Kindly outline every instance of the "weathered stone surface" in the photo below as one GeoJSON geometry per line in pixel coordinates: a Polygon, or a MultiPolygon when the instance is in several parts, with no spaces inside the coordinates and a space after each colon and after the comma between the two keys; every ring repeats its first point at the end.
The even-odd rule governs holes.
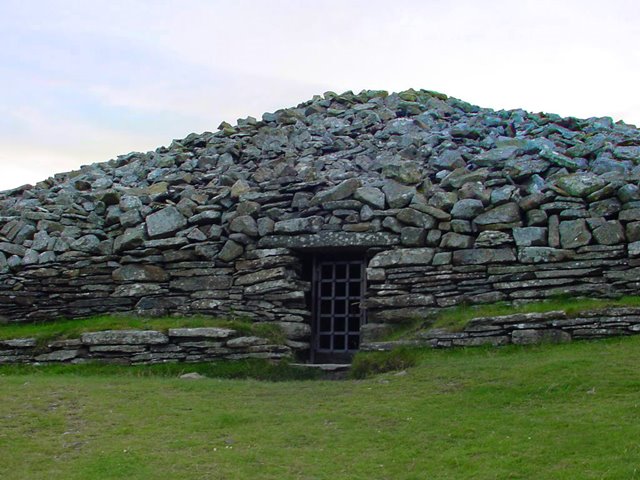
{"type": "Polygon", "coordinates": [[[459,234],[454,232],[449,232],[444,234],[441,240],[440,244],[440,248],[453,249],[467,249],[472,247],[474,242],[473,237],[466,235],[459,234]]]}
{"type": "Polygon", "coordinates": [[[360,186],[360,181],[357,179],[348,179],[333,187],[318,193],[311,199],[311,205],[318,205],[324,203],[324,202],[340,200],[347,198],[353,195],[360,186]]]}
{"type": "Polygon", "coordinates": [[[513,239],[511,235],[505,232],[500,231],[488,230],[480,232],[475,242],[474,246],[480,248],[493,248],[505,246],[513,244],[513,239]]]}
{"type": "Polygon", "coordinates": [[[34,358],[38,362],[63,362],[68,361],[77,358],[80,351],[76,350],[57,350],[52,352],[39,355],[34,358]]]}
{"type": "Polygon", "coordinates": [[[85,333],[81,335],[81,340],[84,345],[139,345],[146,344],[148,345],[165,344],[169,341],[168,337],[160,332],[151,330],[146,331],[134,330],[108,330],[106,331],[85,333]]]}
{"type": "Polygon", "coordinates": [[[220,252],[219,251],[218,257],[221,261],[226,262],[230,262],[238,257],[243,254],[244,248],[238,243],[232,240],[228,240],[225,244],[220,252]]]}
{"type": "Polygon", "coordinates": [[[561,330],[553,329],[524,329],[522,330],[515,330],[512,334],[512,341],[514,344],[527,345],[543,343],[565,343],[571,341],[571,337],[570,334],[561,330]]]}
{"type": "Polygon", "coordinates": [[[180,213],[176,207],[172,206],[168,206],[161,210],[151,214],[146,217],[146,227],[148,236],[152,239],[159,238],[164,238],[172,235],[187,225],[187,219],[180,213]]]}
{"type": "Polygon", "coordinates": [[[393,180],[386,180],[382,188],[386,198],[387,203],[390,208],[402,208],[408,206],[416,193],[416,189],[414,187],[406,186],[393,180]]]}
{"type": "Polygon", "coordinates": [[[559,226],[560,242],[564,249],[568,249],[575,248],[589,244],[591,240],[592,236],[588,228],[584,219],[577,219],[579,220],[562,221],[559,226]]]}
{"type": "Polygon", "coordinates": [[[297,322],[274,322],[282,331],[287,338],[292,340],[296,340],[305,339],[309,338],[311,334],[311,328],[309,324],[297,322]]]}
{"type": "Polygon", "coordinates": [[[113,280],[117,282],[166,282],[169,278],[168,273],[160,267],[154,265],[134,264],[130,264],[119,268],[113,271],[112,276],[113,280]]]}
{"type": "Polygon", "coordinates": [[[285,278],[291,275],[290,270],[284,267],[273,268],[261,270],[236,277],[234,281],[234,285],[243,286],[249,285],[275,279],[285,278]]]}
{"type": "Polygon", "coordinates": [[[255,237],[258,236],[258,226],[255,219],[248,215],[242,215],[233,219],[230,224],[229,227],[232,232],[242,233],[251,237],[255,237]]]}
{"type": "Polygon", "coordinates": [[[231,277],[225,276],[190,276],[192,277],[180,278],[171,280],[169,285],[170,289],[181,292],[215,290],[226,289],[230,287],[232,281],[231,277]]]}
{"type": "Polygon", "coordinates": [[[373,268],[386,267],[400,265],[426,265],[430,264],[435,252],[432,248],[422,247],[424,248],[418,248],[390,250],[380,253],[374,256],[369,263],[369,267],[373,268]]]}
{"type": "Polygon", "coordinates": [[[324,219],[319,216],[310,216],[312,217],[290,219],[275,222],[274,231],[277,234],[292,234],[315,233],[319,231],[324,223],[324,219]]]}
{"type": "Polygon", "coordinates": [[[473,221],[477,226],[487,226],[497,224],[510,224],[519,222],[521,220],[520,215],[520,209],[516,203],[505,203],[507,204],[500,205],[488,211],[477,216],[473,221]]]}
{"type": "Polygon", "coordinates": [[[384,209],[385,205],[385,195],[380,189],[373,187],[362,187],[357,189],[354,193],[354,198],[374,208],[380,209],[384,209]]]}
{"type": "Polygon", "coordinates": [[[625,242],[625,232],[620,222],[613,220],[615,221],[608,221],[593,229],[593,236],[596,242],[601,245],[615,245],[625,242]]]}
{"type": "Polygon", "coordinates": [[[518,260],[522,263],[540,263],[559,262],[571,257],[571,251],[547,247],[527,247],[518,249],[518,260]]]}
{"type": "Polygon", "coordinates": [[[585,197],[605,186],[605,181],[593,173],[588,172],[586,173],[577,173],[565,176],[560,178],[556,181],[556,185],[571,196],[580,197],[585,197]]]}
{"type": "Polygon", "coordinates": [[[176,328],[168,330],[168,336],[172,338],[175,337],[192,339],[190,338],[224,339],[236,334],[235,330],[225,328],[207,327],[197,327],[195,328],[176,328]]]}
{"type": "Polygon", "coordinates": [[[482,202],[477,199],[473,199],[469,198],[460,200],[454,204],[451,213],[452,218],[469,219],[474,219],[484,211],[484,207],[482,202]]]}
{"type": "Polygon", "coordinates": [[[406,224],[421,228],[430,229],[434,227],[436,223],[436,221],[432,216],[411,208],[404,208],[399,210],[396,217],[398,220],[406,224]]]}
{"type": "Polygon", "coordinates": [[[230,348],[236,348],[236,349],[267,344],[267,340],[263,338],[254,336],[245,336],[243,337],[239,337],[229,340],[226,345],[230,348]]]}
{"type": "Polygon", "coordinates": [[[516,259],[513,249],[508,248],[494,249],[489,249],[478,248],[474,249],[460,250],[453,252],[452,261],[453,265],[475,265],[491,263],[502,263],[515,261],[516,259]]]}
{"type": "Polygon", "coordinates": [[[259,248],[266,248],[282,247],[289,248],[330,248],[350,246],[359,246],[363,247],[384,246],[388,247],[399,244],[399,236],[387,233],[360,233],[322,231],[314,235],[280,236],[269,236],[264,238],[259,241],[259,248]]]}
{"type": "Polygon", "coordinates": [[[221,217],[221,212],[216,210],[207,210],[192,216],[188,218],[188,224],[199,225],[206,225],[214,223],[218,221],[221,217]]]}
{"type": "Polygon", "coordinates": [[[520,247],[537,246],[547,246],[547,228],[539,227],[524,227],[522,228],[513,228],[513,236],[516,246],[520,247]]]}

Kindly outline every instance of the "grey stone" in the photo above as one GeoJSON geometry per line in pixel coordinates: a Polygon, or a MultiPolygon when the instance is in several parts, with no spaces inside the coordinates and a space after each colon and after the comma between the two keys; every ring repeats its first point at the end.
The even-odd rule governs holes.
{"type": "Polygon", "coordinates": [[[379,209],[384,209],[385,205],[385,195],[380,189],[373,187],[362,187],[357,189],[354,193],[354,198],[374,208],[379,209]]]}
{"type": "Polygon", "coordinates": [[[453,218],[468,219],[474,219],[484,211],[484,207],[482,202],[480,200],[468,198],[457,201],[453,206],[451,211],[451,215],[453,218]]]}
{"type": "Polygon", "coordinates": [[[18,338],[16,339],[0,340],[0,346],[4,347],[17,348],[32,348],[36,346],[37,342],[35,338],[18,338]]]}
{"type": "Polygon", "coordinates": [[[324,202],[340,200],[347,198],[353,195],[360,186],[360,181],[357,179],[349,179],[342,182],[336,186],[318,193],[311,199],[311,205],[318,205],[324,203],[324,202]]]}
{"type": "Polygon", "coordinates": [[[640,222],[631,222],[626,225],[626,237],[629,242],[635,242],[640,240],[640,222]]]}
{"type": "Polygon", "coordinates": [[[253,346],[264,345],[268,343],[266,339],[260,337],[252,336],[245,336],[239,337],[227,341],[226,346],[230,348],[244,348],[253,346]]]}
{"type": "Polygon", "coordinates": [[[399,210],[396,217],[398,220],[406,224],[427,229],[430,229],[434,227],[437,221],[431,216],[427,214],[411,208],[404,208],[399,210]]]}
{"type": "Polygon", "coordinates": [[[528,264],[533,263],[542,263],[559,262],[567,259],[571,257],[571,251],[547,247],[525,247],[518,250],[518,260],[522,263],[528,264]]]}
{"type": "Polygon", "coordinates": [[[264,236],[273,233],[275,228],[275,223],[272,219],[264,217],[257,220],[258,233],[260,236],[264,236]]]}
{"type": "Polygon", "coordinates": [[[621,204],[618,199],[612,198],[607,199],[591,203],[589,207],[589,211],[592,216],[601,217],[609,217],[614,215],[618,213],[621,209],[621,204]]]}
{"type": "Polygon", "coordinates": [[[593,237],[598,244],[603,245],[614,245],[622,243],[625,241],[625,232],[620,222],[613,220],[614,221],[609,221],[593,229],[593,237]]]}
{"type": "Polygon", "coordinates": [[[374,268],[387,267],[399,265],[426,265],[430,264],[435,252],[432,248],[422,247],[424,248],[415,248],[390,250],[379,253],[373,257],[369,263],[369,268],[374,268]]]}
{"type": "Polygon", "coordinates": [[[178,337],[179,339],[185,338],[192,339],[190,338],[224,339],[236,334],[235,330],[226,328],[208,327],[196,327],[194,328],[176,328],[168,330],[168,336],[172,338],[178,337]]]}
{"type": "Polygon", "coordinates": [[[14,255],[23,256],[27,250],[21,245],[16,245],[12,243],[6,242],[0,242],[0,252],[8,253],[10,255],[14,255]]]}
{"type": "Polygon", "coordinates": [[[194,225],[208,225],[217,222],[221,217],[221,212],[216,210],[206,210],[202,212],[192,216],[188,218],[188,223],[194,225]]]}
{"type": "Polygon", "coordinates": [[[143,220],[141,213],[137,210],[130,210],[123,213],[119,216],[119,220],[122,226],[127,228],[135,226],[140,224],[143,220]]]}
{"type": "Polygon", "coordinates": [[[187,221],[184,216],[180,213],[176,207],[172,206],[168,206],[161,210],[151,214],[146,217],[146,226],[148,236],[152,239],[169,237],[187,225],[187,221]]]}
{"type": "Polygon", "coordinates": [[[158,266],[141,264],[129,264],[112,271],[112,277],[114,281],[119,282],[164,282],[169,279],[169,275],[165,270],[158,266]]]}
{"type": "Polygon", "coordinates": [[[619,188],[617,192],[617,196],[622,203],[627,203],[633,201],[640,200],[640,188],[636,185],[631,183],[627,183],[619,188]]]}
{"type": "Polygon", "coordinates": [[[432,263],[433,266],[437,266],[446,265],[450,264],[452,259],[452,253],[450,252],[440,252],[435,254],[432,263]]]}
{"type": "Polygon", "coordinates": [[[248,215],[242,215],[234,218],[231,222],[229,226],[230,231],[238,233],[242,233],[251,237],[254,237],[258,236],[258,227],[255,219],[248,215]]]}
{"type": "Polygon", "coordinates": [[[83,236],[76,240],[71,243],[70,247],[74,250],[81,251],[87,253],[99,253],[100,240],[94,235],[91,234],[83,236]]]}
{"type": "Polygon", "coordinates": [[[487,226],[499,224],[511,224],[520,222],[520,210],[517,204],[511,202],[496,207],[477,216],[473,221],[475,225],[486,227],[487,226]]]}
{"type": "Polygon", "coordinates": [[[206,379],[207,377],[199,373],[195,372],[191,372],[180,375],[179,378],[185,380],[199,380],[206,379]]]}
{"type": "Polygon", "coordinates": [[[277,268],[265,269],[243,275],[237,276],[234,281],[234,285],[243,286],[251,285],[265,281],[286,278],[291,275],[289,270],[284,267],[275,267],[277,268]]]}
{"type": "Polygon", "coordinates": [[[479,248],[493,248],[505,246],[513,243],[513,239],[511,235],[506,232],[490,230],[486,230],[479,233],[474,245],[479,248]]]}
{"type": "Polygon", "coordinates": [[[170,280],[170,289],[173,290],[183,292],[208,291],[213,290],[222,290],[227,289],[231,286],[232,280],[230,276],[216,275],[218,276],[192,276],[170,280]]]}
{"type": "Polygon", "coordinates": [[[160,332],[151,330],[108,330],[106,331],[83,333],[81,337],[82,344],[87,345],[155,345],[168,343],[169,339],[166,335],[160,332]]]}
{"type": "Polygon", "coordinates": [[[424,246],[425,244],[427,234],[425,228],[411,227],[405,227],[401,229],[400,242],[401,244],[407,246],[418,246],[416,247],[424,246]]]}
{"type": "Polygon", "coordinates": [[[220,252],[219,251],[218,257],[221,261],[226,262],[230,262],[238,257],[243,254],[244,250],[243,246],[236,242],[232,240],[228,240],[225,244],[220,252]]]}
{"type": "Polygon", "coordinates": [[[511,158],[516,156],[519,151],[519,147],[509,146],[505,146],[492,149],[482,153],[473,159],[473,163],[479,166],[501,166],[502,163],[511,158]]]}
{"type": "Polygon", "coordinates": [[[604,187],[606,182],[596,175],[589,172],[581,172],[561,177],[555,181],[556,185],[571,196],[580,197],[585,197],[594,192],[604,187]]]}
{"type": "Polygon", "coordinates": [[[287,338],[293,340],[297,340],[306,339],[310,337],[311,333],[311,326],[305,323],[295,322],[273,322],[273,324],[279,327],[287,338]]]}
{"type": "Polygon", "coordinates": [[[38,362],[64,362],[72,360],[78,357],[79,354],[79,350],[57,350],[52,352],[39,355],[34,358],[38,362]]]}
{"type": "Polygon", "coordinates": [[[473,237],[452,232],[448,232],[442,236],[440,244],[440,248],[451,249],[467,249],[472,247],[474,242],[474,238],[473,237]]]}
{"type": "Polygon", "coordinates": [[[261,248],[297,248],[301,249],[310,248],[335,248],[353,245],[364,247],[386,247],[399,244],[400,240],[398,235],[386,233],[373,233],[341,232],[321,231],[316,234],[291,236],[287,235],[281,236],[268,236],[261,239],[257,245],[261,248]]]}
{"type": "Polygon", "coordinates": [[[476,265],[492,263],[507,263],[514,262],[516,259],[513,249],[508,248],[492,249],[477,248],[473,249],[459,250],[453,252],[452,259],[452,263],[455,265],[476,265]]]}
{"type": "Polygon", "coordinates": [[[517,227],[513,229],[513,236],[516,246],[520,247],[537,246],[547,246],[547,228],[541,227],[517,227]]]}
{"type": "Polygon", "coordinates": [[[121,285],[117,286],[111,296],[114,297],[139,297],[158,294],[163,291],[162,287],[159,285],[151,283],[131,283],[129,284],[121,285]]]}
{"type": "Polygon", "coordinates": [[[382,188],[383,191],[386,197],[386,201],[390,208],[404,208],[410,204],[416,192],[415,187],[406,186],[393,180],[386,180],[382,188]]]}
{"type": "Polygon", "coordinates": [[[324,223],[324,219],[319,216],[311,216],[311,217],[288,219],[290,220],[283,220],[275,222],[274,229],[274,233],[279,234],[292,234],[311,233],[315,233],[319,231],[324,223]]]}
{"type": "Polygon", "coordinates": [[[589,244],[591,240],[592,236],[588,229],[585,219],[579,219],[577,220],[573,220],[560,222],[559,229],[560,237],[560,241],[562,248],[567,249],[575,248],[589,244]]]}
{"type": "Polygon", "coordinates": [[[512,338],[512,343],[520,345],[527,345],[545,343],[563,343],[571,341],[571,336],[569,333],[556,329],[524,329],[513,331],[511,336],[512,338]]]}

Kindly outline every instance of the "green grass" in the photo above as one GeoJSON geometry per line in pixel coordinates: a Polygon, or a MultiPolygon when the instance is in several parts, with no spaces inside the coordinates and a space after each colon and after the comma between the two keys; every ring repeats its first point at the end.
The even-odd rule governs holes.
{"type": "Polygon", "coordinates": [[[186,373],[196,373],[211,378],[236,379],[251,379],[267,381],[279,381],[308,380],[320,378],[321,374],[318,370],[295,366],[286,361],[274,362],[262,359],[247,359],[245,360],[220,360],[215,362],[201,363],[168,363],[145,365],[120,365],[101,362],[91,362],[79,364],[48,364],[44,365],[22,364],[10,364],[0,365],[0,375],[17,375],[54,376],[69,375],[79,377],[102,376],[111,376],[137,378],[162,377],[167,378],[174,378],[186,373]]]}
{"type": "Polygon", "coordinates": [[[431,326],[435,328],[442,328],[454,331],[462,331],[470,319],[478,317],[484,317],[506,315],[521,313],[546,312],[556,310],[564,310],[571,316],[583,311],[611,307],[640,306],[640,296],[625,296],[615,299],[606,299],[571,297],[559,297],[537,302],[531,302],[521,305],[514,305],[502,302],[493,304],[473,305],[462,305],[446,309],[439,313],[431,326]]]}
{"type": "Polygon", "coordinates": [[[401,375],[387,373],[364,380],[268,382],[212,379],[189,381],[163,376],[130,377],[119,373],[74,374],[7,372],[0,375],[0,475],[3,480],[46,479],[258,479],[477,479],[640,479],[640,336],[601,341],[542,346],[420,351],[416,365],[401,375]]]}
{"type": "Polygon", "coordinates": [[[82,333],[95,331],[132,329],[166,331],[171,328],[192,327],[215,327],[230,328],[246,335],[255,335],[268,338],[276,343],[284,341],[284,336],[280,328],[273,324],[256,322],[238,319],[231,320],[204,316],[184,317],[161,317],[155,318],[130,315],[104,315],[81,319],[63,319],[45,322],[0,324],[0,340],[14,338],[34,338],[41,343],[56,339],[78,338],[82,333]]]}

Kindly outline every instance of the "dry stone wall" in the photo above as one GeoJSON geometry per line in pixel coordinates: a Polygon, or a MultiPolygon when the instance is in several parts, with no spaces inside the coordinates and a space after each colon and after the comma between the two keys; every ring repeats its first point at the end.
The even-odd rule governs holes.
{"type": "Polygon", "coordinates": [[[436,348],[443,348],[481,346],[501,346],[509,344],[526,345],[545,343],[565,343],[573,340],[596,339],[614,336],[626,336],[640,334],[640,307],[620,307],[584,311],[574,315],[569,315],[563,310],[540,313],[516,314],[491,317],[480,317],[470,320],[462,332],[454,332],[443,329],[432,329],[417,333],[417,339],[393,342],[364,342],[360,348],[366,351],[385,351],[400,346],[414,346],[436,348]]]}
{"type": "Polygon", "coordinates": [[[633,126],[603,118],[584,119],[481,108],[435,92],[412,90],[394,94],[378,91],[321,95],[296,107],[241,120],[234,127],[224,122],[216,133],[193,134],[149,153],[133,153],[52,177],[40,183],[0,193],[0,315],[9,323],[121,311],[149,314],[204,314],[247,317],[280,324],[295,349],[307,348],[310,334],[309,277],[303,265],[316,252],[356,252],[367,257],[367,311],[372,326],[399,321],[463,302],[522,301],[560,294],[606,296],[637,293],[640,250],[640,132],[633,126]]]}
{"type": "Polygon", "coordinates": [[[252,358],[277,360],[291,356],[291,349],[285,345],[274,344],[265,338],[254,336],[244,336],[233,329],[203,327],[205,328],[183,328],[169,329],[167,333],[151,330],[114,330],[84,333],[79,339],[55,340],[40,345],[35,338],[24,338],[5,340],[0,340],[0,364],[17,363],[84,363],[88,361],[127,364],[148,364],[170,362],[201,362],[217,360],[238,360],[252,358]]]}

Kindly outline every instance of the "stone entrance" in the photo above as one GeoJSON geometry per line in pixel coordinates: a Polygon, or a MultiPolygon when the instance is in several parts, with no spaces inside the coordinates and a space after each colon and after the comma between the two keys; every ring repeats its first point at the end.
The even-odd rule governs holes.
{"type": "Polygon", "coordinates": [[[362,256],[354,255],[350,257],[325,256],[317,255],[314,259],[312,290],[312,309],[313,315],[312,362],[340,362],[349,361],[360,345],[360,328],[366,321],[364,305],[365,285],[365,262],[362,256]]]}

